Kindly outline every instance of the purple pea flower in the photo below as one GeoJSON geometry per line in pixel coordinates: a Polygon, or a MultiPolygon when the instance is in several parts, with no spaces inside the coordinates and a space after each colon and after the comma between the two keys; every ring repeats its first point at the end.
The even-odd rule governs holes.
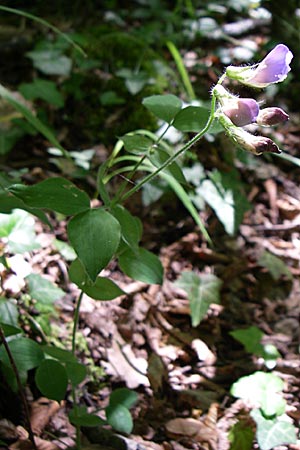
{"type": "Polygon", "coordinates": [[[254,99],[250,98],[237,98],[234,100],[228,100],[222,109],[223,113],[229,117],[233,124],[239,127],[242,127],[251,123],[255,122],[258,116],[259,112],[259,105],[254,99]]]}
{"type": "Polygon", "coordinates": [[[268,85],[280,82],[286,79],[288,72],[291,70],[290,65],[293,55],[289,48],[283,44],[279,44],[258,64],[247,67],[242,67],[228,66],[226,70],[226,76],[232,79],[234,79],[246,85],[257,88],[263,88],[268,86],[268,85]]]}
{"type": "Polygon", "coordinates": [[[259,106],[257,102],[251,98],[240,98],[233,95],[222,86],[218,85],[214,87],[214,92],[221,106],[222,113],[226,115],[231,121],[235,126],[242,127],[255,122],[259,114],[259,106]]]}

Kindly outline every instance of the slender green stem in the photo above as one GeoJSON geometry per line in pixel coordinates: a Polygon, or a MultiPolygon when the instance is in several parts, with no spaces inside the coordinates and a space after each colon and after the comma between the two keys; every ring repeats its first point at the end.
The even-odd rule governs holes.
{"type": "Polygon", "coordinates": [[[133,161],[137,162],[141,160],[140,156],[136,155],[126,155],[118,157],[114,160],[114,165],[124,161],[133,161]]]}
{"type": "Polygon", "coordinates": [[[162,133],[157,139],[155,142],[156,145],[158,145],[162,139],[169,129],[171,125],[172,124],[168,124],[168,125],[164,131],[162,133]]]}
{"type": "MultiPolygon", "coordinates": [[[[134,168],[137,166],[125,166],[127,167],[122,167],[118,169],[106,176],[104,180],[105,184],[109,182],[110,180],[116,176],[126,172],[131,172],[136,169],[134,168]]],[[[147,165],[143,165],[138,168],[142,171],[149,171],[150,169],[150,167],[145,166],[147,165]]],[[[114,200],[113,203],[115,204],[114,200]]]]}
{"type": "Polygon", "coordinates": [[[71,350],[73,355],[75,354],[76,346],[76,333],[79,320],[79,316],[80,308],[84,292],[82,291],[81,291],[78,299],[76,307],[75,307],[73,324],[72,337],[72,348],[71,350]]]}
{"type": "Polygon", "coordinates": [[[132,171],[129,176],[128,176],[126,181],[123,182],[117,192],[114,199],[112,201],[111,205],[113,206],[118,202],[122,195],[127,185],[127,180],[132,180],[131,179],[137,170],[142,164],[147,156],[145,153],[136,163],[132,171]]]}
{"type": "Polygon", "coordinates": [[[202,131],[195,136],[186,144],[173,155],[169,158],[155,171],[147,176],[135,186],[124,194],[122,198],[121,197],[121,202],[123,202],[133,194],[139,190],[144,184],[150,181],[155,177],[163,170],[168,166],[174,162],[179,156],[187,150],[191,148],[194,144],[200,140],[209,129],[214,119],[214,115],[216,102],[216,98],[213,93],[211,104],[211,110],[210,115],[206,124],[202,131]]]}
{"type": "MultiPolygon", "coordinates": [[[[76,333],[79,320],[79,316],[80,308],[83,296],[83,291],[81,291],[78,299],[76,307],[74,313],[73,327],[72,334],[72,348],[71,350],[73,355],[75,355],[76,345],[76,333]]],[[[76,417],[78,416],[78,407],[76,391],[74,386],[72,384],[72,395],[74,412],[76,417]]],[[[76,425],[76,446],[77,450],[81,450],[81,434],[80,425],[76,425]]]]}

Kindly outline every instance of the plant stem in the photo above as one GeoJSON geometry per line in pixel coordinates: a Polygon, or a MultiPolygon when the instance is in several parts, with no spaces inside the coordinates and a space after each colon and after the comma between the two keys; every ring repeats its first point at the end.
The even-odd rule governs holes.
{"type": "Polygon", "coordinates": [[[30,416],[29,408],[27,400],[23,387],[16,364],[8,344],[2,327],[0,324],[0,338],[3,344],[7,354],[13,371],[16,378],[17,383],[18,387],[25,413],[26,423],[28,430],[29,437],[32,444],[34,450],[38,450],[36,446],[33,432],[31,427],[30,416]]]}
{"type": "Polygon", "coordinates": [[[75,355],[76,345],[76,334],[79,318],[79,313],[82,300],[84,292],[82,291],[81,291],[78,299],[76,307],[74,313],[74,317],[72,335],[72,347],[71,351],[73,355],[75,355]]]}
{"type": "MultiPolygon", "coordinates": [[[[73,328],[72,333],[72,348],[71,350],[73,355],[75,355],[76,345],[76,333],[79,320],[79,313],[82,300],[83,296],[83,291],[80,292],[80,293],[74,313],[73,328]]],[[[81,450],[81,434],[80,425],[76,424],[75,429],[76,427],[76,446],[77,450],[81,450]]],[[[75,388],[72,384],[72,392],[73,406],[76,418],[78,415],[78,408],[76,392],[75,388]]]]}
{"type": "MultiPolygon", "coordinates": [[[[123,182],[117,192],[111,204],[111,206],[114,206],[118,202],[122,195],[125,189],[127,184],[127,180],[123,182]]],[[[147,156],[145,153],[136,163],[132,171],[128,177],[127,178],[128,180],[132,180],[131,179],[137,170],[142,164],[146,158],[147,156]]],[[[124,195],[122,198],[123,199],[124,195]]]]}
{"type": "Polygon", "coordinates": [[[187,150],[191,148],[194,144],[200,140],[209,129],[214,119],[214,115],[216,102],[216,98],[213,93],[211,104],[211,110],[210,115],[206,124],[202,131],[201,131],[195,136],[186,144],[173,155],[164,162],[158,169],[147,176],[135,186],[131,189],[125,193],[121,199],[121,202],[123,202],[133,194],[139,190],[144,184],[150,181],[155,177],[163,170],[168,166],[174,162],[179,156],[187,150]]]}

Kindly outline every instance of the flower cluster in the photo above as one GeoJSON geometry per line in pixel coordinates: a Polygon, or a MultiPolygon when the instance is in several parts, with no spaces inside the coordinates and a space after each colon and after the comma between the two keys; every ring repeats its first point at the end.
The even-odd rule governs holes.
{"type": "MultiPolygon", "coordinates": [[[[252,123],[256,123],[261,126],[271,126],[284,122],[288,120],[288,116],[281,108],[275,107],[270,107],[261,109],[255,99],[249,98],[239,98],[229,92],[219,83],[213,89],[213,94],[218,101],[219,105],[215,115],[230,137],[236,145],[257,155],[267,152],[280,153],[278,146],[270,139],[263,136],[255,136],[241,128],[252,123]]],[[[283,81],[290,70],[290,63],[293,57],[292,53],[284,44],[279,44],[258,64],[246,67],[240,67],[230,66],[226,68],[225,76],[231,79],[236,80],[243,84],[256,88],[263,88],[269,85],[283,81]]],[[[219,80],[223,82],[224,77],[219,80]]]]}

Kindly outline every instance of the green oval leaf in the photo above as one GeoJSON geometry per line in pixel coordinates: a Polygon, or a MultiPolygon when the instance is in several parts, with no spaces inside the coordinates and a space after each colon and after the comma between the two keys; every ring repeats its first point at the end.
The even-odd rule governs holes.
{"type": "Polygon", "coordinates": [[[113,405],[109,405],[106,409],[106,417],[109,424],[117,431],[128,434],[132,431],[133,427],[133,421],[131,415],[129,411],[126,407],[121,404],[117,404],[113,405]]]}
{"type": "Polygon", "coordinates": [[[17,334],[21,334],[22,333],[22,329],[18,327],[8,324],[1,322],[0,323],[0,324],[4,333],[4,334],[6,337],[17,334]]]}
{"type": "Polygon", "coordinates": [[[25,279],[28,285],[29,294],[39,303],[48,305],[52,305],[56,301],[66,294],[65,292],[47,279],[38,274],[33,273],[28,275],[25,279]]]}
{"type": "Polygon", "coordinates": [[[130,153],[136,154],[138,155],[142,154],[147,153],[153,144],[153,142],[150,138],[143,136],[135,134],[127,134],[119,138],[123,141],[125,149],[130,153]]]}
{"type": "Polygon", "coordinates": [[[205,126],[208,120],[211,111],[207,108],[198,106],[188,106],[180,111],[176,116],[172,125],[177,129],[183,132],[200,132],[205,126]]]}
{"type": "Polygon", "coordinates": [[[121,235],[119,222],[109,213],[100,207],[99,209],[91,209],[75,216],[71,219],[68,225],[68,237],[73,247],[91,280],[95,282],[97,276],[102,269],[104,269],[112,258],[118,247],[121,235]]]}
{"type": "Polygon", "coordinates": [[[142,234],[142,224],[139,218],[131,215],[129,211],[121,205],[116,205],[111,211],[115,218],[117,219],[121,226],[121,230],[122,238],[128,246],[132,248],[133,250],[137,248],[142,234]]]}
{"type": "Polygon", "coordinates": [[[142,104],[156,116],[161,119],[168,123],[171,123],[175,116],[181,109],[182,105],[182,101],[176,96],[171,94],[165,95],[156,95],[148,97],[143,99],[142,104]]]}
{"type": "Polygon", "coordinates": [[[77,407],[76,409],[72,409],[69,414],[69,419],[72,424],[75,425],[87,427],[95,427],[101,425],[105,423],[101,418],[95,415],[91,414],[87,412],[86,407],[77,407]]]}
{"type": "Polygon", "coordinates": [[[103,277],[97,277],[95,282],[92,284],[84,269],[82,264],[79,259],[76,259],[71,265],[69,269],[70,280],[74,283],[85,293],[90,297],[96,300],[111,300],[121,295],[126,293],[121,289],[111,280],[107,278],[103,277]]]}
{"type": "Polygon", "coordinates": [[[111,405],[116,405],[121,404],[125,407],[129,409],[130,408],[137,402],[138,398],[138,396],[136,392],[131,390],[127,388],[118,388],[113,391],[110,396],[109,403],[111,405]]]}
{"type": "Polygon", "coordinates": [[[158,257],[149,251],[142,248],[140,248],[134,252],[130,249],[121,254],[119,258],[119,262],[120,266],[124,273],[134,279],[142,281],[147,283],[154,284],[162,284],[163,278],[163,268],[161,263],[158,257]]]}
{"type": "Polygon", "coordinates": [[[66,371],[68,378],[74,387],[75,386],[76,386],[84,380],[86,376],[87,372],[86,366],[78,362],[67,362],[65,366],[66,371]]]}
{"type": "Polygon", "coordinates": [[[88,195],[83,191],[79,189],[67,179],[60,177],[53,177],[31,186],[26,186],[21,184],[17,184],[9,187],[9,191],[24,202],[28,206],[38,208],[49,209],[67,215],[72,215],[88,209],[90,206],[90,201],[88,195]]]}
{"type": "Polygon", "coordinates": [[[53,346],[42,346],[43,351],[48,355],[63,362],[67,362],[74,363],[77,361],[75,357],[70,351],[53,346]]]}
{"type": "MultiPolygon", "coordinates": [[[[42,350],[39,345],[35,342],[27,338],[22,337],[11,340],[8,344],[16,365],[19,372],[26,372],[38,366],[42,362],[44,358],[44,354],[42,350]]],[[[5,365],[10,366],[10,361],[7,355],[6,351],[3,346],[0,349],[0,359],[5,365]]]]}
{"type": "Polygon", "coordinates": [[[16,197],[9,192],[5,191],[0,192],[0,213],[11,213],[15,209],[22,209],[38,217],[41,221],[45,223],[51,227],[51,225],[45,213],[37,208],[31,208],[24,203],[21,199],[16,197]]]}
{"type": "Polygon", "coordinates": [[[66,371],[64,367],[57,361],[50,359],[46,359],[41,363],[36,372],[35,377],[35,381],[39,390],[48,398],[58,401],[61,401],[65,396],[68,383],[68,379],[66,371]]]}

